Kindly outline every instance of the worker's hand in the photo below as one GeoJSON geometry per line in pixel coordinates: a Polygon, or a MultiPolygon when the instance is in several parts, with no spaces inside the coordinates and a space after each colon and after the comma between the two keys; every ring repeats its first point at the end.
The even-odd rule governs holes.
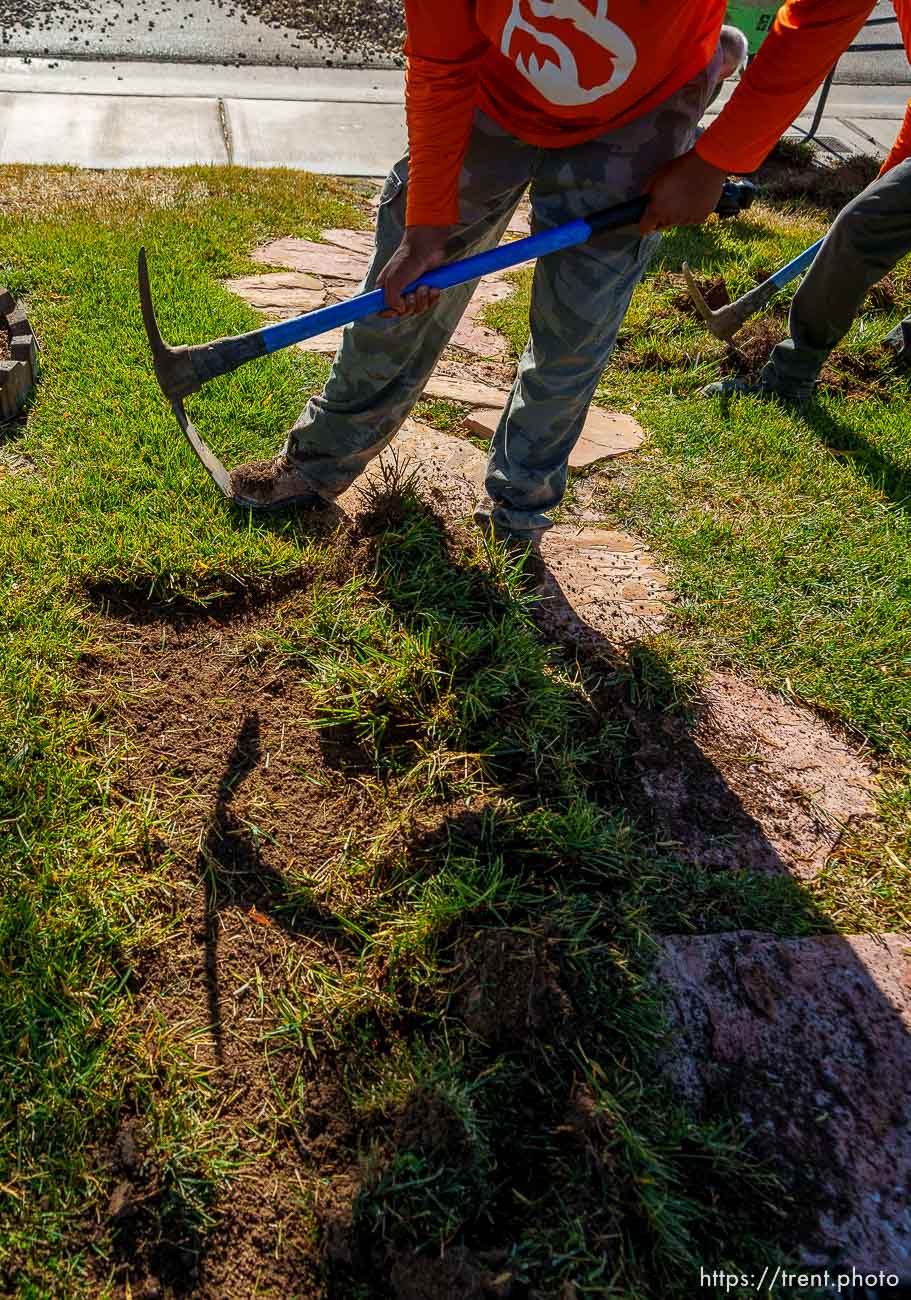
{"type": "Polygon", "coordinates": [[[727,173],[706,162],[692,150],[665,165],[654,174],[644,189],[651,199],[640,223],[640,232],[644,235],[670,227],[700,224],[714,211],[719,201],[727,173]]]}
{"type": "Polygon", "coordinates": [[[403,295],[403,289],[426,272],[442,264],[445,259],[445,245],[452,231],[451,226],[410,226],[406,232],[398,248],[377,278],[377,287],[384,287],[387,309],[381,315],[388,317],[420,314],[433,306],[439,298],[439,290],[423,286],[414,293],[403,295]]]}

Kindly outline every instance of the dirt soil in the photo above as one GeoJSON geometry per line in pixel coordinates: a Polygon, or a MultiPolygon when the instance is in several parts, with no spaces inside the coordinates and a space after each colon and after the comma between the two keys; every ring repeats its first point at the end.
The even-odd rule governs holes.
{"type": "Polygon", "coordinates": [[[820,154],[811,154],[806,148],[783,141],[770,155],[754,177],[760,188],[764,200],[775,203],[792,200],[805,201],[833,217],[877,176],[881,164],[873,157],[858,156],[845,161],[828,161],[820,154]]]}
{"type": "Polygon", "coordinates": [[[10,359],[10,353],[9,346],[10,344],[10,335],[8,330],[0,325],[0,361],[10,359]]]}
{"type": "MultiPolygon", "coordinates": [[[[302,574],[276,590],[225,595],[205,609],[149,606],[141,592],[109,583],[92,589],[101,649],[81,662],[84,695],[131,745],[122,794],[138,800],[154,792],[163,823],[148,852],[169,865],[174,927],[159,948],[143,955],[133,976],[136,1013],[144,1023],[165,1022],[220,1095],[220,1123],[234,1135],[249,1166],[208,1209],[217,1224],[207,1235],[175,1194],[170,1174],[153,1153],[142,1114],[124,1114],[117,1130],[95,1157],[96,1172],[109,1197],[104,1221],[78,1224],[77,1236],[99,1252],[98,1283],[112,1279],[123,1297],[191,1296],[206,1300],[244,1300],[255,1293],[346,1297],[355,1284],[386,1300],[458,1296],[507,1296],[492,1243],[482,1240],[478,1257],[459,1246],[440,1259],[419,1257],[401,1241],[379,1244],[366,1235],[361,1202],[376,1184],[375,1170],[404,1152],[432,1152],[454,1169],[467,1162],[464,1125],[438,1097],[416,1095],[395,1113],[366,1119],[354,1115],[341,1076],[353,1066],[321,1044],[317,1061],[307,1051],[270,1049],[274,1002],[258,997],[258,987],[301,1001],[288,972],[317,964],[344,975],[358,962],[358,950],[319,897],[322,867],[340,836],[368,837],[377,815],[362,783],[358,751],[310,727],[306,692],[295,669],[255,652],[254,642],[309,604],[308,575],[302,574]],[[275,1098],[295,1098],[293,1121],[275,1123],[275,1098]],[[321,1191],[308,1211],[300,1179],[311,1185],[318,1172],[321,1191]],[[359,1153],[370,1150],[376,1155],[372,1172],[359,1153]]],[[[451,937],[456,989],[453,1006],[485,1051],[532,1049],[576,1023],[549,938],[496,932],[451,937]]],[[[415,862],[432,860],[452,821],[470,835],[474,817],[461,808],[432,809],[407,831],[415,862]]],[[[382,1053],[386,1027],[376,1024],[374,1047],[382,1053]]],[[[530,1130],[549,1121],[526,1115],[530,1130]]]]}
{"type": "MultiPolygon", "coordinates": [[[[895,382],[895,368],[889,350],[872,345],[859,357],[843,348],[835,348],[824,368],[819,380],[821,390],[858,400],[873,399],[890,401],[895,382]]],[[[746,323],[727,350],[725,373],[753,382],[757,381],[773,349],[788,333],[786,312],[781,308],[771,307],[766,313],[746,323]]]]}
{"type": "Polygon", "coordinates": [[[354,959],[349,942],[311,889],[340,830],[368,833],[371,807],[360,785],[344,777],[345,754],[308,725],[306,698],[297,673],[285,667],[261,665],[249,652],[250,640],[292,612],[307,592],[226,598],[205,614],[151,609],[125,591],[110,588],[92,593],[103,611],[98,626],[108,648],[82,665],[85,691],[131,743],[124,794],[140,799],[154,790],[167,823],[149,851],[172,864],[175,927],[165,943],[142,958],[136,973],[136,1012],[146,1020],[161,1017],[185,1039],[186,1049],[223,1095],[222,1113],[256,1167],[234,1184],[225,1203],[211,1207],[220,1222],[200,1256],[193,1228],[170,1202],[165,1175],[141,1154],[141,1117],[128,1117],[99,1162],[112,1184],[108,1220],[98,1229],[99,1245],[113,1255],[117,1276],[135,1297],[161,1295],[160,1287],[200,1297],[247,1297],[259,1288],[299,1292],[302,1281],[315,1287],[311,1244],[294,1240],[300,1229],[300,1134],[291,1130],[274,1146],[265,1113],[276,1088],[288,1092],[299,1085],[299,1054],[270,1052],[264,1034],[273,1026],[256,993],[260,981],[276,994],[288,986],[288,970],[313,961],[340,972],[354,959]]]}

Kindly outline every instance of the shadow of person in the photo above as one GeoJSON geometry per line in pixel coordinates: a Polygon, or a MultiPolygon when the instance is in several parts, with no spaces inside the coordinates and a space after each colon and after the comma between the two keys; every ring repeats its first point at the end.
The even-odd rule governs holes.
{"type": "Polygon", "coordinates": [[[262,738],[259,714],[253,711],[245,715],[229,752],[217,787],[214,806],[204,829],[198,861],[204,883],[204,963],[207,1004],[217,1064],[224,1065],[224,1046],[219,967],[220,912],[236,907],[261,918],[291,935],[324,938],[331,934],[333,944],[357,949],[357,943],[330,910],[323,907],[264,859],[264,843],[257,829],[235,813],[233,805],[242,784],[252,775],[262,761],[262,738]]]}
{"type": "MultiPolygon", "coordinates": [[[[782,1231],[782,1247],[810,1267],[883,1269],[907,1277],[911,1260],[911,1133],[905,1101],[911,1069],[911,1002],[904,937],[845,936],[821,932],[829,923],[757,818],[750,813],[685,718],[618,697],[615,688],[604,686],[594,703],[629,722],[632,776],[625,788],[591,783],[589,794],[650,818],[662,852],[674,854],[679,842],[692,861],[710,869],[789,874],[795,894],[806,899],[804,908],[792,910],[784,939],[777,916],[763,931],[715,924],[716,934],[672,934],[658,939],[654,979],[667,1006],[673,1032],[666,1042],[665,1076],[703,1120],[733,1124],[749,1135],[752,1149],[776,1171],[796,1209],[782,1231]]],[[[394,553],[407,545],[401,531],[379,539],[378,586],[406,630],[436,619],[456,627],[465,615],[465,570],[450,549],[428,566],[426,591],[412,566],[404,587],[394,553]],[[440,566],[448,562],[453,581],[441,581],[440,566]]],[[[580,616],[551,572],[532,615],[540,633],[591,676],[609,678],[629,652],[580,616]]],[[[430,873],[442,859],[446,827],[410,850],[430,873]]],[[[503,591],[476,569],[479,596],[503,601],[503,591]]],[[[500,783],[508,795],[521,788],[527,804],[529,789],[519,768],[500,783]]],[[[562,890],[581,892],[578,872],[563,865],[562,890]]],[[[423,544],[445,546],[444,528],[422,532],[423,544]]],[[[670,691],[653,664],[653,688],[670,691]]]]}
{"type": "Polygon", "coordinates": [[[896,461],[872,442],[859,424],[852,425],[834,417],[828,409],[817,402],[812,402],[800,417],[826,447],[872,487],[905,513],[911,510],[911,468],[896,461]]]}

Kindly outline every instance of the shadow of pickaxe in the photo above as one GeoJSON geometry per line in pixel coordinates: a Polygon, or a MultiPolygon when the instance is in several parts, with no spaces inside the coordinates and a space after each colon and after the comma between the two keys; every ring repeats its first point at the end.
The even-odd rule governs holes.
{"type": "Polygon", "coordinates": [[[712,309],[706,301],[687,262],[683,262],[683,272],[690,297],[714,337],[730,342],[746,321],[765,308],[774,296],[788,283],[809,268],[823,243],[820,239],[762,283],[733,302],[718,309],[712,309]]]}
{"type": "MultiPolygon", "coordinates": [[[[183,400],[214,379],[231,372],[252,359],[265,356],[383,310],[386,306],[384,289],[376,289],[343,302],[249,332],[197,345],[170,346],[162,340],[152,301],[145,249],[140,250],[138,262],[139,292],[145,329],[152,352],[156,377],[173,410],[183,434],[216,485],[229,500],[234,500],[230,474],[189,420],[183,400]]],[[[638,224],[648,204],[648,197],[642,196],[597,213],[448,264],[428,272],[406,288],[407,294],[422,286],[443,289],[473,281],[486,274],[511,268],[540,256],[586,242],[596,234],[638,224]]],[[[716,211],[721,216],[734,216],[751,206],[756,188],[748,182],[726,183],[716,211]]]]}

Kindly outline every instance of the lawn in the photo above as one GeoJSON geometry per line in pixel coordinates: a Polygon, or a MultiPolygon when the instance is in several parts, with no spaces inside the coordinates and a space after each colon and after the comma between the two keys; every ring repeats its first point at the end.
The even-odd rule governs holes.
{"type": "MultiPolygon", "coordinates": [[[[667,1037],[648,967],[659,935],[752,928],[786,936],[909,929],[911,391],[875,346],[910,300],[911,270],[900,267],[857,322],[807,419],[742,398],[724,409],[695,395],[716,374],[755,366],[758,343],[732,359],[678,303],[680,261],[740,292],[819,235],[823,211],[783,199],[734,222],[671,235],[636,300],[598,400],[635,414],[650,436],[642,452],[598,473],[597,494],[615,521],[649,541],[682,598],[661,649],[670,687],[649,692],[636,658],[591,662],[543,639],[516,567],[461,526],[445,526],[402,475],[385,486],[353,535],[323,515],[254,520],[221,501],[184,445],[151,374],[135,291],[135,252],[146,244],[164,337],[185,343],[249,328],[258,318],[219,282],[252,271],[248,250],[270,238],[369,221],[357,187],[291,173],[209,169],[115,174],[0,168],[0,279],[25,300],[43,345],[42,380],[24,426],[4,431],[35,472],[0,473],[0,1071],[0,1290],[12,1296],[411,1297],[690,1297],[700,1268],[757,1269],[794,1252],[797,1190],[783,1165],[760,1157],[723,1104],[697,1118],[670,1096],[655,1065],[667,1037]],[[813,882],[682,864],[634,797],[628,711],[695,708],[700,674],[725,664],[818,709],[883,768],[882,823],[846,839],[813,882]]],[[[270,452],[327,369],[324,358],[295,351],[245,367],[192,400],[191,412],[228,464],[270,452]]],[[[529,277],[518,273],[516,296],[489,309],[489,320],[522,346],[529,277]]],[[[457,430],[460,408],[432,403],[426,415],[457,430]]]]}

